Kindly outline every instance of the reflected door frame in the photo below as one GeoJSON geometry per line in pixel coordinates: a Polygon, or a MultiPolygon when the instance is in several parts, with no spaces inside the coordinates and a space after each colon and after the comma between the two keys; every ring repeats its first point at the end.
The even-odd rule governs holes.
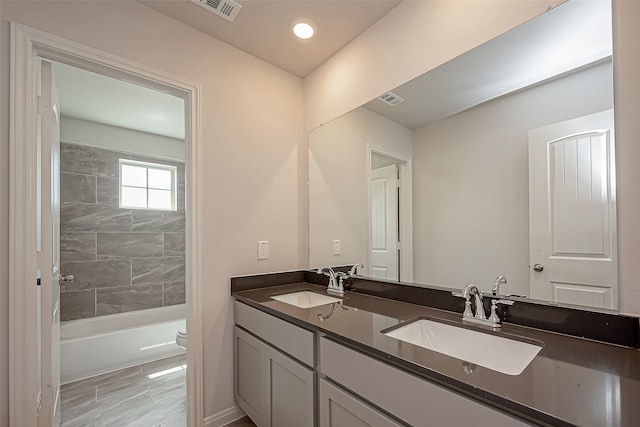
{"type": "Polygon", "coordinates": [[[37,332],[36,271],[38,263],[36,257],[36,235],[37,201],[35,187],[35,166],[37,162],[36,137],[37,106],[35,101],[37,92],[36,67],[39,58],[63,63],[118,79],[127,81],[177,96],[185,101],[186,184],[189,192],[186,202],[186,290],[187,326],[190,339],[187,351],[187,422],[190,427],[203,426],[203,403],[202,238],[202,208],[201,204],[202,172],[201,156],[202,146],[200,107],[201,91],[200,85],[133,62],[11,21],[10,92],[10,193],[9,216],[10,226],[9,249],[9,421],[11,425],[36,426],[36,411],[37,391],[36,378],[37,332]]]}
{"type": "Polygon", "coordinates": [[[366,186],[368,193],[368,259],[365,267],[366,275],[372,276],[370,268],[372,264],[372,237],[371,233],[373,220],[372,217],[371,170],[372,158],[374,154],[381,155],[396,160],[398,165],[400,187],[399,196],[400,213],[399,216],[399,237],[400,263],[399,267],[400,279],[403,282],[413,282],[413,225],[412,214],[413,210],[412,203],[412,159],[403,155],[378,147],[372,144],[367,144],[367,163],[366,186]]]}

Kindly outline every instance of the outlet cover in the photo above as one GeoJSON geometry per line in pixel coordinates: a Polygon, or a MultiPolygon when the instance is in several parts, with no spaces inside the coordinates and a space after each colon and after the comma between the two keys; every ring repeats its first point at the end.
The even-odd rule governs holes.
{"type": "Polygon", "coordinates": [[[264,260],[269,259],[269,241],[258,241],[258,260],[264,260]]]}
{"type": "Polygon", "coordinates": [[[333,255],[340,255],[341,253],[341,244],[340,240],[333,240],[333,255]]]}

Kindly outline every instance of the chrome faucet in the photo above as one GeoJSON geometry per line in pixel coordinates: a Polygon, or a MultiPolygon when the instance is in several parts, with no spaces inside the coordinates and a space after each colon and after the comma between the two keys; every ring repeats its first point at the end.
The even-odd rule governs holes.
{"type": "Polygon", "coordinates": [[[358,267],[363,267],[365,266],[361,263],[358,263],[353,265],[348,274],[350,276],[348,277],[353,277],[357,275],[357,271],[358,267]]]}
{"type": "Polygon", "coordinates": [[[334,270],[330,267],[322,267],[317,270],[317,274],[324,274],[329,276],[329,283],[326,291],[330,294],[334,294],[340,296],[344,296],[344,292],[342,278],[341,276],[339,283],[337,280],[337,276],[334,270]]]}
{"type": "Polygon", "coordinates": [[[495,296],[500,296],[500,286],[502,285],[506,285],[507,283],[505,276],[501,275],[496,278],[496,279],[495,283],[492,289],[492,295],[495,296]]]}
{"type": "Polygon", "coordinates": [[[501,320],[497,313],[497,307],[499,304],[506,305],[513,305],[515,301],[504,299],[492,299],[491,304],[491,313],[488,319],[486,318],[484,308],[482,301],[482,294],[475,285],[471,284],[465,286],[460,293],[452,292],[453,296],[465,298],[465,308],[463,314],[462,320],[468,322],[477,323],[490,326],[494,328],[498,328],[502,326],[501,320]],[[475,315],[473,312],[471,306],[471,296],[475,297],[475,315]]]}
{"type": "Polygon", "coordinates": [[[476,286],[472,284],[468,284],[462,291],[461,296],[465,299],[465,317],[474,317],[478,319],[486,319],[485,315],[484,308],[482,300],[482,295],[476,286]],[[475,316],[471,314],[470,301],[471,296],[475,296],[475,316]],[[468,305],[466,304],[468,301],[468,305]]]}

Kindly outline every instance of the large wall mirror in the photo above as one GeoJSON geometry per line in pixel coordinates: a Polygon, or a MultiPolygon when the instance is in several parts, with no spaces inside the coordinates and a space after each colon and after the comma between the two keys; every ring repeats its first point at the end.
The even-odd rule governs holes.
{"type": "Polygon", "coordinates": [[[484,291],[491,291],[498,275],[507,278],[500,293],[557,303],[616,310],[618,305],[613,114],[612,23],[610,0],[572,0],[385,94],[309,133],[309,245],[310,267],[364,263],[363,275],[421,286],[460,289],[471,282],[484,291]]]}

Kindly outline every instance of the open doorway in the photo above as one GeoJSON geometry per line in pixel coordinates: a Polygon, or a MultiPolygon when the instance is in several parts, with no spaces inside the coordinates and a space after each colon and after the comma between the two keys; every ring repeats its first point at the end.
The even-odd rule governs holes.
{"type": "Polygon", "coordinates": [[[98,421],[126,425],[134,422],[151,425],[182,421],[186,426],[185,345],[186,327],[185,306],[185,116],[183,99],[141,86],[60,63],[43,61],[42,70],[50,68],[52,88],[58,99],[59,130],[59,176],[52,179],[59,189],[59,221],[54,240],[60,245],[52,251],[59,254],[60,384],[61,425],[89,425],[98,421]]]}
{"type": "Polygon", "coordinates": [[[372,277],[385,280],[408,282],[412,280],[412,243],[411,232],[412,228],[411,177],[411,159],[370,147],[369,156],[369,213],[370,222],[369,245],[369,270],[372,277]]]}
{"type": "MultiPolygon", "coordinates": [[[[62,152],[59,139],[62,116],[59,102],[55,102],[51,63],[58,62],[176,97],[182,102],[185,135],[182,151],[186,152],[180,173],[176,165],[174,183],[178,185],[178,173],[184,176],[184,259],[176,269],[184,271],[184,305],[181,318],[186,320],[190,337],[186,357],[189,368],[186,372],[186,401],[180,421],[190,425],[202,424],[201,255],[201,209],[197,195],[201,186],[199,105],[200,87],[196,84],[33,29],[12,23],[10,150],[11,154],[10,185],[11,204],[10,219],[10,319],[9,336],[10,344],[9,369],[10,415],[16,425],[58,425],[60,421],[60,326],[61,305],[55,293],[87,290],[109,275],[87,276],[85,271],[79,270],[79,277],[64,272],[61,283],[60,235],[54,229],[74,216],[56,214],[60,210],[60,156],[62,152]],[[44,63],[49,65],[49,85],[42,78],[41,67],[44,63]],[[65,288],[74,283],[88,285],[80,289],[65,288]]],[[[96,174],[96,203],[85,203],[88,214],[78,216],[104,225],[110,223],[100,210],[139,209],[136,205],[120,206],[124,191],[129,202],[142,203],[130,193],[139,192],[143,186],[129,181],[128,190],[121,184],[124,167],[118,159],[118,207],[97,207],[97,178],[96,174]]],[[[170,200],[177,211],[178,191],[168,196],[159,194],[159,190],[170,191],[157,183],[145,186],[147,207],[157,207],[158,199],[170,200]]],[[[131,152],[147,159],[128,159],[155,165],[164,172],[172,166],[162,163],[168,157],[131,152]]],[[[100,304],[95,286],[94,315],[100,310],[106,316],[105,310],[122,310],[118,303],[100,304]]],[[[69,186],[91,180],[91,174],[67,171],[71,174],[87,176],[70,178],[69,186]]],[[[98,256],[98,230],[96,236],[94,259],[85,261],[113,261],[108,255],[98,256]]],[[[149,271],[145,267],[138,269],[136,282],[149,271]]],[[[71,191],[67,197],[84,197],[82,191],[71,191]]],[[[178,330],[172,329],[170,339],[174,341],[178,330]]],[[[84,252],[86,248],[80,246],[70,252],[84,252]]],[[[162,301],[166,297],[162,281],[162,301]]],[[[158,348],[155,343],[146,349],[158,348]]],[[[146,177],[152,172],[146,167],[146,177]]]]}

